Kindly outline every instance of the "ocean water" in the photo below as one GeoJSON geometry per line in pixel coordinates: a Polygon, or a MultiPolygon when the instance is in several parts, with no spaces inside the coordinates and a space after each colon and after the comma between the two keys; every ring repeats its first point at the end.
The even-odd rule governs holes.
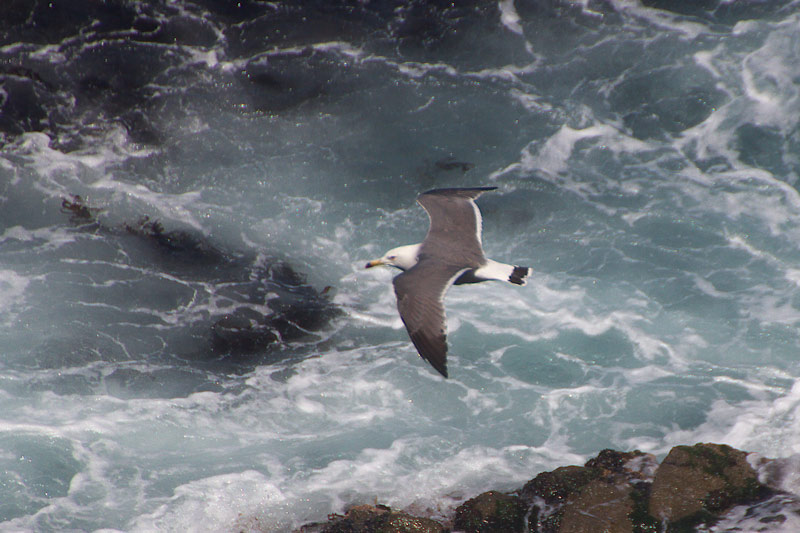
{"type": "Polygon", "coordinates": [[[664,455],[673,445],[713,441],[787,461],[784,489],[800,494],[800,14],[798,1],[510,0],[459,3],[389,2],[231,2],[204,0],[92,2],[84,0],[0,6],[0,531],[287,531],[356,503],[382,503],[445,519],[461,501],[487,489],[515,489],[541,471],[583,462],[606,447],[664,455]],[[387,249],[423,239],[428,221],[414,197],[432,187],[497,186],[480,198],[487,256],[534,269],[527,287],[491,283],[453,288],[447,296],[450,379],[445,380],[416,355],[397,314],[389,269],[362,269],[387,249]]]}

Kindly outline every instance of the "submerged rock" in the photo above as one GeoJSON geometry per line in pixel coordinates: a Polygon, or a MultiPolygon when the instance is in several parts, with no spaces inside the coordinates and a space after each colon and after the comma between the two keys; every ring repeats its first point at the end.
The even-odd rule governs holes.
{"type": "Polygon", "coordinates": [[[418,0],[302,2],[191,0],[182,3],[75,0],[56,2],[36,2],[29,0],[5,0],[0,3],[0,42],[17,44],[4,50],[0,68],[0,146],[27,132],[42,132],[52,139],[52,148],[70,152],[93,144],[101,132],[113,132],[122,124],[133,142],[161,148],[176,124],[195,115],[192,100],[227,111],[269,113],[294,109],[316,99],[353,93],[352,83],[364,88],[352,60],[324,51],[320,43],[347,43],[370,54],[391,55],[402,61],[429,61],[432,56],[458,66],[472,63],[475,55],[462,46],[478,30],[493,32],[499,24],[501,14],[496,1],[429,2],[418,0]],[[244,69],[219,68],[217,54],[231,61],[243,60],[244,69]],[[208,53],[208,62],[200,57],[208,53]]]}
{"type": "Polygon", "coordinates": [[[285,261],[276,258],[262,259],[249,254],[235,252],[218,245],[201,233],[190,230],[169,229],[160,221],[143,215],[136,223],[108,224],[99,215],[108,211],[94,206],[80,196],[74,195],[69,198],[62,198],[61,211],[70,216],[70,222],[81,230],[92,233],[101,232],[117,241],[125,265],[166,274],[180,286],[194,288],[193,300],[203,301],[203,294],[214,304],[207,306],[213,311],[199,313],[198,324],[185,324],[187,333],[193,326],[208,330],[208,349],[199,354],[198,358],[224,359],[228,356],[237,356],[237,360],[250,359],[251,355],[263,354],[272,347],[292,342],[319,339],[319,334],[340,312],[331,299],[331,287],[319,290],[309,284],[305,276],[285,261]]]}
{"type": "Polygon", "coordinates": [[[225,316],[213,324],[211,330],[211,338],[212,348],[215,353],[233,353],[238,354],[251,353],[263,347],[278,341],[279,337],[263,315],[249,308],[243,307],[225,316]]]}
{"type": "Polygon", "coordinates": [[[443,171],[449,171],[460,170],[463,174],[475,167],[474,163],[457,160],[451,156],[438,160],[434,164],[437,169],[443,171]]]}

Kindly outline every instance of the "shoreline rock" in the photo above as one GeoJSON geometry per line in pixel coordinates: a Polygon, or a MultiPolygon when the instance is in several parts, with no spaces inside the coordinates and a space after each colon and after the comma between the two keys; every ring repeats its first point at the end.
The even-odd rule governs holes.
{"type": "Polygon", "coordinates": [[[357,505],[342,515],[330,515],[327,521],[304,526],[298,531],[304,533],[435,533],[461,530],[467,533],[507,533],[528,531],[532,533],[576,533],[595,532],[618,533],[660,533],[687,532],[710,527],[730,514],[759,521],[759,531],[777,531],[783,523],[800,515],[800,497],[780,490],[780,479],[776,479],[770,466],[778,460],[760,459],[758,472],[748,461],[748,453],[723,444],[699,443],[692,446],[675,446],[659,465],[654,455],[635,450],[630,452],[604,450],[581,466],[566,466],[538,474],[519,490],[510,492],[488,491],[469,499],[455,509],[452,520],[444,523],[425,517],[416,516],[381,505],[357,505]],[[770,516],[756,517],[767,509],[770,516]]]}

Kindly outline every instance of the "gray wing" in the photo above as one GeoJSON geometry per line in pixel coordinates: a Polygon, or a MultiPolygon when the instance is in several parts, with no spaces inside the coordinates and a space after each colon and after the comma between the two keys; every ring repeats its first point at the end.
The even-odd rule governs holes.
{"type": "Polygon", "coordinates": [[[447,349],[445,316],[443,299],[447,290],[464,269],[423,258],[416,266],[394,278],[393,282],[397,301],[398,311],[412,341],[420,356],[428,362],[445,377],[448,376],[446,364],[447,349]]]}
{"type": "Polygon", "coordinates": [[[445,261],[467,267],[476,268],[486,262],[481,243],[481,213],[473,200],[486,191],[496,189],[496,187],[482,187],[478,188],[438,189],[425,192],[418,196],[417,200],[430,216],[430,228],[420,251],[420,255],[430,255],[445,261]]]}

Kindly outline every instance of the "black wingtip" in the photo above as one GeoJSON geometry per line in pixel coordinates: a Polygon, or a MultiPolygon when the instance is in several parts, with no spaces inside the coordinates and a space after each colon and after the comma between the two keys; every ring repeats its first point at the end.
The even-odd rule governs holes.
{"type": "Polygon", "coordinates": [[[420,357],[425,360],[439,373],[445,378],[448,378],[448,371],[447,369],[446,360],[440,361],[434,358],[423,356],[420,352],[420,357]]]}
{"type": "Polygon", "coordinates": [[[527,281],[527,277],[531,274],[531,268],[525,267],[515,266],[509,278],[509,282],[514,284],[521,285],[525,285],[527,281]]]}
{"type": "Polygon", "coordinates": [[[413,333],[409,332],[409,335],[420,357],[426,361],[437,371],[446,378],[448,377],[447,364],[447,354],[446,337],[443,335],[435,340],[417,332],[413,333]]]}

